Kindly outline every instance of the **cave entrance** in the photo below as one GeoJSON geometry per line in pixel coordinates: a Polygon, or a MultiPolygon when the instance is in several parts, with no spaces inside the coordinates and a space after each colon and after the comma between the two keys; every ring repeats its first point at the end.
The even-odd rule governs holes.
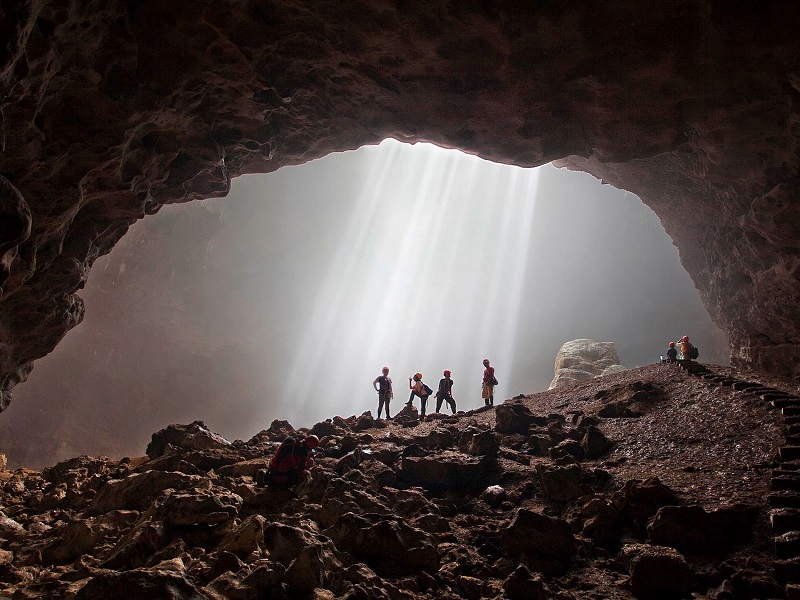
{"type": "Polygon", "coordinates": [[[137,223],[109,255],[96,262],[84,292],[88,316],[49,356],[39,360],[28,382],[17,387],[15,403],[0,422],[0,436],[13,441],[7,451],[13,462],[36,466],[79,454],[140,454],[151,434],[169,423],[203,419],[215,432],[246,439],[278,417],[303,426],[337,414],[349,415],[377,409],[369,385],[387,363],[396,386],[395,413],[405,399],[407,375],[420,370],[433,388],[443,369],[452,369],[459,408],[478,407],[482,357],[491,357],[498,370],[502,398],[548,388],[555,355],[563,341],[586,337],[615,342],[625,367],[653,363],[671,338],[690,333],[708,361],[725,361],[725,336],[714,327],[658,218],[636,196],[602,184],[590,175],[547,166],[531,169],[502,165],[427,144],[409,145],[386,139],[380,146],[364,147],[272,173],[235,179],[230,197],[165,207],[159,214],[137,223]]]}

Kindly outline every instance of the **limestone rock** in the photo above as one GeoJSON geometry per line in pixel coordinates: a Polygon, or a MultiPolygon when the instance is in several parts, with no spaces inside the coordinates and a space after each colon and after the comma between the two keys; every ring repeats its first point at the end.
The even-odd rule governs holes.
{"type": "Polygon", "coordinates": [[[223,448],[230,446],[229,442],[217,434],[210,431],[202,421],[195,421],[187,425],[172,425],[152,435],[152,441],[148,444],[146,452],[150,458],[156,458],[163,455],[167,445],[192,450],[201,450],[223,448]]]}
{"type": "Polygon", "coordinates": [[[661,546],[653,546],[642,544],[630,544],[623,548],[620,557],[622,562],[627,568],[630,575],[629,583],[632,591],[640,598],[660,597],[669,598],[683,598],[689,592],[691,585],[691,571],[684,557],[674,549],[661,546]]]}
{"type": "Polygon", "coordinates": [[[512,556],[529,555],[533,556],[566,557],[572,555],[575,551],[575,541],[569,525],[566,521],[548,516],[525,509],[517,509],[510,525],[501,531],[501,538],[504,546],[512,556]]]}
{"type": "Polygon", "coordinates": [[[184,489],[201,482],[200,476],[188,475],[175,472],[149,471],[141,474],[133,474],[123,479],[109,481],[102,487],[92,503],[90,509],[97,514],[114,510],[145,510],[155,498],[168,488],[184,489]]]}
{"type": "Polygon", "coordinates": [[[156,570],[146,570],[140,569],[120,573],[114,572],[103,573],[92,578],[75,596],[75,600],[106,600],[110,598],[146,598],[154,600],[210,600],[209,596],[203,593],[184,576],[171,572],[156,570]]]}
{"type": "Polygon", "coordinates": [[[578,339],[564,343],[557,354],[555,361],[555,375],[549,387],[551,389],[585,381],[601,375],[619,371],[625,369],[619,364],[620,360],[613,342],[600,342],[590,339],[578,339]]]}
{"type": "Polygon", "coordinates": [[[413,485],[417,485],[430,489],[468,489],[482,486],[490,475],[495,462],[491,456],[473,457],[468,457],[448,451],[434,457],[417,457],[407,456],[402,458],[401,465],[398,474],[401,478],[413,485]]]}
{"type": "Polygon", "coordinates": [[[206,489],[197,488],[183,491],[175,491],[165,498],[163,506],[165,525],[179,527],[204,524],[216,524],[231,520],[236,517],[242,505],[242,498],[226,489],[216,486],[206,489]]]}

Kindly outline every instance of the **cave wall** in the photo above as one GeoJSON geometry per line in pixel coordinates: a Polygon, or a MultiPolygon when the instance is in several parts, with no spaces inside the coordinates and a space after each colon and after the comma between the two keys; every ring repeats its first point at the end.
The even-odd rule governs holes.
{"type": "Polygon", "coordinates": [[[340,1],[241,0],[164,2],[0,0],[0,400],[5,409],[13,387],[84,316],[79,291],[94,260],[108,251],[132,223],[167,204],[227,194],[231,178],[244,173],[265,172],[391,137],[458,148],[494,161],[530,166],[551,162],[590,172],[638,195],[660,216],[713,317],[728,332],[734,363],[785,373],[800,373],[800,250],[798,190],[798,100],[800,96],[800,55],[794,34],[800,22],[800,4],[787,0],[744,5],[711,0],[627,1],[576,4],[554,2],[340,1]]]}

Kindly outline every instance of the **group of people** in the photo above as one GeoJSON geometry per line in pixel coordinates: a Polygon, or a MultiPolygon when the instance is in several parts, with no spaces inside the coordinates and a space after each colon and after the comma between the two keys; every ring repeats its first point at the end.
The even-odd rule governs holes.
{"type": "Polygon", "coordinates": [[[697,348],[690,343],[688,336],[684,335],[680,339],[678,344],[672,341],[669,342],[665,360],[668,362],[673,362],[679,360],[690,360],[697,359],[699,355],[697,348]]]}
{"type": "MultiPolygon", "coordinates": [[[[378,394],[378,408],[377,415],[379,419],[384,411],[387,419],[391,419],[390,410],[390,402],[393,397],[392,381],[389,375],[389,368],[384,366],[381,374],[373,382],[373,387],[378,394]]],[[[428,399],[435,392],[424,382],[422,373],[418,372],[408,378],[410,393],[409,399],[405,406],[412,406],[415,396],[420,399],[420,419],[425,419],[428,399]]],[[[440,412],[443,403],[447,403],[453,414],[457,413],[456,402],[453,396],[452,389],[454,384],[450,370],[444,370],[435,395],[437,401],[436,412],[440,412]]],[[[485,406],[493,406],[494,396],[494,388],[497,384],[494,367],[490,365],[489,359],[483,359],[484,368],[481,397],[485,400],[485,406]]]]}

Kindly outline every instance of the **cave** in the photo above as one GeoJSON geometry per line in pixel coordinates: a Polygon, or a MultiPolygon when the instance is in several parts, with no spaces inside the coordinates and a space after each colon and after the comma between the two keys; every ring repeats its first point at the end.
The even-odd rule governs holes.
{"type": "Polygon", "coordinates": [[[712,317],[727,332],[733,365],[789,376],[800,376],[800,205],[795,198],[800,185],[800,56],[795,37],[800,5],[787,1],[761,2],[757,7],[707,0],[672,0],[658,5],[632,0],[572,6],[546,0],[531,2],[293,2],[283,1],[62,3],[19,0],[0,4],[0,259],[0,410],[8,407],[13,387],[84,317],[79,293],[95,260],[110,251],[130,225],[169,204],[227,195],[232,177],[266,172],[391,138],[458,149],[492,161],[529,167],[550,163],[588,173],[637,195],[659,216],[712,317]]]}

